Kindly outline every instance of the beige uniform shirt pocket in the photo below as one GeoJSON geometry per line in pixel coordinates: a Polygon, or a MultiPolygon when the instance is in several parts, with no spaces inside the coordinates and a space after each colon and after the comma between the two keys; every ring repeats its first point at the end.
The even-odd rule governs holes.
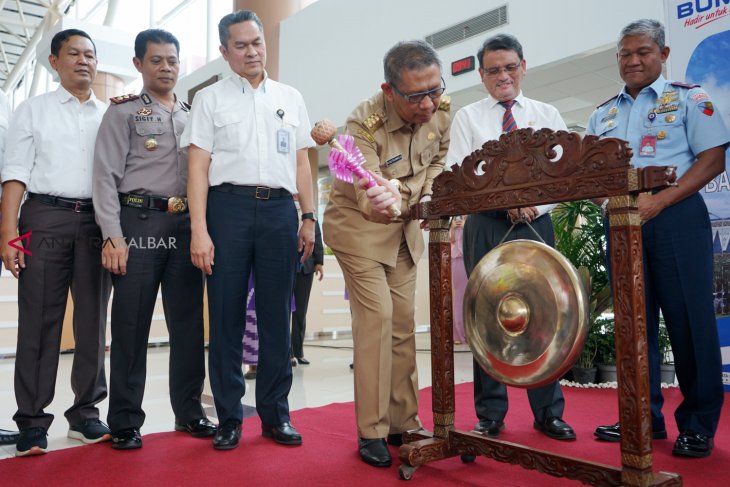
{"type": "Polygon", "coordinates": [[[429,165],[434,158],[438,155],[440,147],[440,142],[436,141],[426,146],[420,153],[420,158],[418,159],[421,166],[425,166],[429,165]]]}

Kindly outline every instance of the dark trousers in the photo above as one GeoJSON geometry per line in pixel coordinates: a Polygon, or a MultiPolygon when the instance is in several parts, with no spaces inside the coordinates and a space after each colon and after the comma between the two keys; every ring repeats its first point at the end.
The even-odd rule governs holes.
{"type": "Polygon", "coordinates": [[[295,309],[292,313],[291,332],[292,356],[299,358],[304,357],[303,350],[303,343],[306,330],[306,318],[311,291],[314,277],[314,273],[307,273],[297,272],[295,278],[294,291],[295,309]]]}
{"type": "Polygon", "coordinates": [[[108,272],[100,264],[101,233],[94,220],[94,212],[77,212],[44,204],[37,200],[27,200],[23,203],[19,223],[20,235],[33,231],[28,249],[33,255],[26,255],[26,267],[21,271],[18,284],[18,336],[15,369],[15,393],[18,409],[13,418],[21,431],[35,426],[48,429],[54,416],[44,411],[54,398],[63,321],[70,287],[74,304],[73,327],[75,350],[71,374],[71,386],[75,396],[73,404],[64,414],[71,425],[81,424],[85,419],[98,418],[99,412],[96,405],[106,397],[107,391],[104,369],[106,312],[111,286],[108,272]]]}
{"type": "Polygon", "coordinates": [[[655,429],[665,424],[662,412],[663,398],[660,385],[660,356],[658,342],[659,310],[663,314],[672,346],[678,382],[684,398],[674,414],[679,432],[689,430],[712,437],[716,431],[724,398],[720,347],[713,305],[713,259],[711,225],[703,198],[697,193],[666,209],[642,227],[649,368],[652,419],[655,429]]]}
{"type": "Polygon", "coordinates": [[[263,424],[274,425],[289,421],[288,395],[292,385],[292,373],[290,359],[290,329],[291,301],[297,256],[297,213],[291,196],[264,200],[253,196],[227,192],[211,187],[208,194],[207,217],[208,230],[215,247],[213,274],[207,277],[210,323],[209,366],[210,381],[220,424],[230,420],[241,421],[243,414],[241,402],[245,389],[242,368],[242,342],[245,323],[246,294],[249,275],[253,268],[259,343],[259,354],[256,389],[256,407],[263,424]]]}
{"type": "MultiPolygon", "coordinates": [[[[504,212],[472,214],[467,218],[464,230],[463,254],[467,275],[471,273],[483,256],[499,244],[512,226],[504,212]]],[[[477,417],[481,420],[503,420],[508,410],[507,386],[490,377],[474,360],[474,398],[477,417]]],[[[542,422],[551,417],[562,417],[564,406],[564,398],[558,382],[554,382],[547,385],[526,390],[535,420],[542,422]]],[[[554,247],[554,232],[550,215],[543,215],[531,224],[547,245],[554,247]]],[[[513,229],[505,241],[520,239],[538,240],[533,231],[524,224],[520,224],[513,229]]]]}
{"type": "Polygon", "coordinates": [[[170,341],[169,376],[170,399],[176,420],[184,423],[205,416],[200,402],[205,376],[203,303],[203,273],[192,264],[190,256],[190,222],[188,214],[169,214],[152,210],[148,211],[122,206],[120,216],[121,226],[129,248],[126,275],[113,275],[114,294],[111,318],[112,335],[110,369],[110,394],[108,422],[112,431],[142,426],[145,418],[142,403],[145,388],[147,351],[150,328],[158,291],[161,285],[163,306],[170,341]]]}

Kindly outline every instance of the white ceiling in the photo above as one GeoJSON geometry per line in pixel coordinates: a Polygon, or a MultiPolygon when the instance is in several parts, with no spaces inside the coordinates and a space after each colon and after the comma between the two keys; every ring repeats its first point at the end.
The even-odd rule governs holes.
{"type": "Polygon", "coordinates": [[[47,2],[22,0],[0,0],[0,86],[4,83],[20,58],[48,11],[47,2]]]}

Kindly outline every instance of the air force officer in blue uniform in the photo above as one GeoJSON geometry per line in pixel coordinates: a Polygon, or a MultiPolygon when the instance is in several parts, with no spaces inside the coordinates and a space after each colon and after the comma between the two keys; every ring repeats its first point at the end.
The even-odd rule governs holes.
{"type": "MultiPolygon", "coordinates": [[[[711,453],[723,401],[720,349],[713,305],[713,260],[711,227],[707,209],[699,190],[724,170],[730,134],[709,94],[698,87],[666,80],[662,75],[662,66],[669,54],[669,47],[664,44],[664,27],[655,20],[639,20],[628,25],[621,31],[617,56],[620,74],[626,85],[618,95],[602,105],[592,115],[586,132],[604,137],[617,137],[628,141],[633,151],[632,164],[636,167],[677,165],[678,185],[664,190],[640,195],[638,205],[642,228],[652,424],[654,439],[667,438],[661,409],[663,402],[660,386],[660,358],[657,336],[660,310],[665,320],[671,343],[683,400],[675,412],[675,419],[680,433],[673,449],[674,456],[705,457],[711,453]]],[[[621,432],[618,424],[599,427],[594,434],[600,439],[618,442],[621,432]]]]}

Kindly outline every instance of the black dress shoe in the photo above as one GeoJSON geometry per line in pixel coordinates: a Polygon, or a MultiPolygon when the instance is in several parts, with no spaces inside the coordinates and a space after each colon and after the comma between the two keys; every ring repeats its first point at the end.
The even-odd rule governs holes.
{"type": "Polygon", "coordinates": [[[302,437],[289,421],[275,426],[262,425],[262,436],[269,438],[272,438],[278,443],[286,445],[302,445],[302,437]]]}
{"type": "Polygon", "coordinates": [[[714,444],[714,439],[710,437],[691,431],[685,431],[680,434],[675,443],[672,452],[673,456],[681,456],[695,458],[701,458],[709,456],[711,454],[714,444]]]}
{"type": "MultiPolygon", "coordinates": [[[[597,439],[609,442],[620,442],[620,423],[618,422],[612,425],[598,426],[594,432],[594,435],[597,439]]],[[[652,430],[652,439],[666,439],[667,435],[666,428],[652,430]]]]}
{"type": "Polygon", "coordinates": [[[476,425],[473,430],[474,431],[484,434],[490,437],[497,438],[502,430],[504,429],[504,422],[500,420],[483,419],[479,421],[476,425]]]}
{"type": "Polygon", "coordinates": [[[139,428],[127,428],[112,433],[111,447],[115,449],[122,450],[137,449],[142,447],[142,443],[141,434],[139,428]]]}
{"type": "Polygon", "coordinates": [[[18,440],[20,435],[18,431],[11,431],[0,429],[0,445],[9,445],[16,444],[18,440]]]}
{"type": "Polygon", "coordinates": [[[534,428],[551,438],[559,440],[575,440],[576,436],[574,431],[568,424],[558,417],[549,417],[544,422],[534,421],[534,428]]]}
{"type": "Polygon", "coordinates": [[[303,357],[297,357],[296,359],[299,364],[304,365],[309,365],[310,363],[310,361],[303,357]]]}
{"type": "Polygon", "coordinates": [[[238,447],[239,442],[241,435],[241,423],[235,420],[230,420],[219,426],[214,436],[213,443],[213,447],[218,450],[230,450],[238,447]]]}
{"type": "Polygon", "coordinates": [[[359,438],[358,441],[360,458],[365,462],[376,467],[390,467],[392,460],[384,438],[369,439],[359,438]]]}
{"type": "Polygon", "coordinates": [[[175,431],[186,432],[194,437],[210,437],[215,435],[217,429],[215,425],[205,417],[189,421],[191,422],[186,423],[175,422],[175,431]]]}

